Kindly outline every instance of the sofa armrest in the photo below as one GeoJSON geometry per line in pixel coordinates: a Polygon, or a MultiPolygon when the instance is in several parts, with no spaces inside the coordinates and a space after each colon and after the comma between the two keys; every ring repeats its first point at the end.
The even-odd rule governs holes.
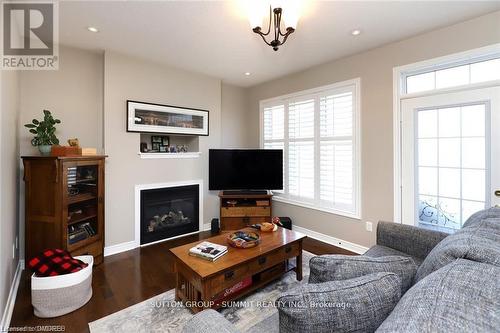
{"type": "Polygon", "coordinates": [[[211,333],[215,332],[220,333],[239,333],[240,331],[222,315],[218,312],[212,309],[208,309],[198,313],[191,318],[184,326],[182,330],[183,333],[211,333]]]}
{"type": "Polygon", "coordinates": [[[418,258],[424,259],[437,244],[448,235],[447,233],[430,230],[392,222],[379,221],[377,228],[377,245],[385,246],[418,258]]]}

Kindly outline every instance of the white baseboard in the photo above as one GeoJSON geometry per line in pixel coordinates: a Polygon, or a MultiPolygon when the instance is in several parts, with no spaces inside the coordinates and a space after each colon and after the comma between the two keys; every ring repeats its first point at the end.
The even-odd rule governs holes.
{"type": "MultiPolygon", "coordinates": [[[[138,245],[135,241],[130,241],[128,242],[121,243],[114,245],[108,246],[104,248],[104,257],[105,257],[116,254],[134,249],[141,246],[142,245],[138,245]]],[[[193,233],[192,233],[181,235],[167,239],[156,242],[153,242],[146,245],[152,245],[156,243],[162,242],[186,236],[197,233],[199,232],[195,232],[193,233]]],[[[207,231],[211,230],[211,224],[203,224],[203,230],[200,231],[207,231]]]]}
{"type": "Polygon", "coordinates": [[[18,289],[21,277],[21,274],[24,268],[24,260],[19,260],[18,263],[11,286],[5,307],[0,324],[0,332],[6,332],[10,324],[13,312],[17,294],[18,289]]]}
{"type": "Polygon", "coordinates": [[[358,254],[362,254],[366,252],[368,248],[357,244],[340,239],[327,235],[305,228],[299,226],[293,225],[293,230],[304,234],[310,237],[315,239],[350,251],[358,254]]]}
{"type": "Polygon", "coordinates": [[[130,241],[128,242],[120,243],[115,245],[107,246],[104,249],[104,257],[108,256],[131,250],[137,247],[137,245],[135,241],[130,241]]]}

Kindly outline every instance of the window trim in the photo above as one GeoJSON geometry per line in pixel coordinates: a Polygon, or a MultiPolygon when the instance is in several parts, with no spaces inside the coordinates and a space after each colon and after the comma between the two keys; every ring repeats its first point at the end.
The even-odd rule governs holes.
{"type": "Polygon", "coordinates": [[[400,86],[399,93],[402,98],[410,98],[464,89],[494,85],[498,85],[500,80],[495,80],[473,83],[470,82],[465,84],[450,87],[440,88],[436,88],[428,90],[411,93],[407,93],[407,78],[412,76],[440,71],[466,65],[471,65],[477,63],[496,59],[500,59],[500,43],[491,47],[487,47],[443,57],[428,60],[405,66],[398,67],[400,74],[400,86]]]}
{"type": "MultiPolygon", "coordinates": [[[[264,148],[264,107],[268,107],[273,104],[278,104],[283,103],[285,112],[284,127],[288,128],[288,107],[286,100],[302,98],[311,95],[320,94],[332,90],[338,90],[350,86],[354,86],[353,111],[353,131],[352,135],[353,151],[353,200],[354,208],[353,212],[347,211],[337,208],[328,208],[306,200],[280,196],[280,193],[275,193],[273,200],[306,208],[346,217],[358,220],[361,220],[362,212],[361,177],[362,170],[361,165],[361,78],[356,78],[323,86],[283,95],[259,101],[259,145],[261,149],[264,148]]],[[[285,131],[283,140],[277,140],[285,145],[289,145],[288,131],[285,131]]],[[[285,171],[285,184],[288,184],[288,173],[285,171]]],[[[315,150],[316,148],[316,141],[320,139],[315,132],[315,150]]],[[[289,160],[285,150],[285,161],[289,160]]],[[[316,171],[315,176],[319,176],[316,171]]]]}
{"type": "Polygon", "coordinates": [[[393,68],[393,194],[393,221],[397,223],[405,223],[402,219],[402,167],[401,163],[402,159],[401,124],[401,103],[405,99],[428,96],[474,89],[492,87],[500,85],[500,80],[483,82],[415,93],[407,94],[405,91],[406,78],[405,73],[415,74],[419,71],[443,64],[458,63],[467,59],[477,59],[495,54],[500,54],[500,43],[496,43],[487,46],[433,58],[393,68]]]}

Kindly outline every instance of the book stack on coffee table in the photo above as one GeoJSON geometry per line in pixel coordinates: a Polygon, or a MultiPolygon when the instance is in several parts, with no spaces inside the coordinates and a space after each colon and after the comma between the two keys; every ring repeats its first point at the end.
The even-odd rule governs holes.
{"type": "Polygon", "coordinates": [[[205,241],[193,247],[189,251],[189,255],[201,258],[210,261],[214,261],[218,259],[227,253],[227,246],[220,245],[205,241]]]}

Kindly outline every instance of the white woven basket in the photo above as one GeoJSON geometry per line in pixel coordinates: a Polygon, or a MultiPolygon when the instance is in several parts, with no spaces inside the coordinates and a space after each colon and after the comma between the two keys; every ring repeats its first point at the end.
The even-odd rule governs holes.
{"type": "Polygon", "coordinates": [[[35,316],[43,318],[57,317],[71,312],[81,307],[89,301],[92,296],[92,278],[93,256],[89,255],[74,257],[88,264],[89,265],[78,272],[50,277],[36,277],[34,273],[31,278],[31,288],[32,302],[35,316]]]}

